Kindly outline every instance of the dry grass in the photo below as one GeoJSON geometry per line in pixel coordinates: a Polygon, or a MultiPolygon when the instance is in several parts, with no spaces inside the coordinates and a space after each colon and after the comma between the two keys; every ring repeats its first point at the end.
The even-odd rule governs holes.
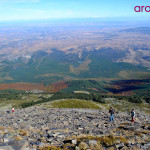
{"type": "Polygon", "coordinates": [[[90,149],[93,150],[103,150],[103,148],[101,144],[97,143],[98,144],[90,144],[90,149]]]}
{"type": "Polygon", "coordinates": [[[14,139],[15,140],[19,141],[23,139],[22,137],[18,135],[19,136],[15,136],[14,139]]]}
{"type": "Polygon", "coordinates": [[[110,105],[116,109],[116,110],[124,112],[129,112],[130,114],[130,112],[134,107],[136,112],[136,110],[143,112],[143,110],[146,114],[150,114],[150,105],[148,105],[145,103],[132,103],[125,100],[118,100],[116,99],[112,101],[106,101],[110,104],[112,104],[110,105]]]}
{"type": "Polygon", "coordinates": [[[1,126],[0,125],[0,130],[4,130],[6,128],[1,126]]]}
{"type": "Polygon", "coordinates": [[[46,90],[43,84],[33,83],[24,83],[18,82],[20,83],[16,83],[4,84],[0,84],[0,90],[10,89],[23,90],[31,90],[35,89],[42,90],[46,90]]]}
{"type": "Polygon", "coordinates": [[[146,134],[150,134],[150,131],[144,130],[140,133],[146,134]]]}
{"type": "Polygon", "coordinates": [[[128,139],[127,139],[122,136],[109,135],[107,136],[98,137],[87,135],[84,136],[79,138],[77,138],[78,143],[79,142],[83,142],[89,140],[96,140],[97,141],[97,145],[96,143],[95,147],[102,147],[102,145],[107,146],[111,146],[115,144],[116,144],[117,141],[119,141],[123,143],[127,143],[128,141],[128,139]]]}
{"type": "Polygon", "coordinates": [[[86,150],[88,147],[87,143],[83,142],[82,142],[78,145],[79,149],[84,150],[86,150]]]}
{"type": "Polygon", "coordinates": [[[91,94],[89,92],[85,91],[73,91],[73,93],[80,93],[87,94],[91,94]]]}
{"type": "Polygon", "coordinates": [[[27,136],[29,134],[28,131],[20,129],[19,131],[18,129],[18,133],[22,136],[27,136]]]}
{"type": "Polygon", "coordinates": [[[68,83],[67,85],[64,81],[59,81],[52,83],[52,85],[48,85],[46,88],[46,92],[54,93],[59,91],[68,87],[68,83]]]}
{"type": "Polygon", "coordinates": [[[48,146],[40,147],[39,150],[62,150],[60,148],[52,145],[46,145],[48,146]]]}

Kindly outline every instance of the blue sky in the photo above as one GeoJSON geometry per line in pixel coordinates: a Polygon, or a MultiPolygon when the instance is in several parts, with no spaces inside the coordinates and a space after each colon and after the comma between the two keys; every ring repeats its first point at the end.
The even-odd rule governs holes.
{"type": "Polygon", "coordinates": [[[146,17],[150,17],[150,12],[148,13],[145,12],[141,13],[134,12],[134,7],[138,5],[143,6],[145,6],[150,5],[150,0],[0,0],[0,21],[11,20],[18,20],[39,19],[60,18],[108,18],[113,17],[111,18],[118,17],[142,17],[140,18],[146,17]]]}

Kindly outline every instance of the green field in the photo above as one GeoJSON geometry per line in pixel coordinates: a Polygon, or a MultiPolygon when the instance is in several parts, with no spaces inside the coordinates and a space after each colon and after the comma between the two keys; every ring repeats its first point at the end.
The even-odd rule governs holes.
{"type": "Polygon", "coordinates": [[[8,61],[3,62],[3,64],[5,64],[2,69],[1,67],[0,79],[0,83],[8,83],[23,82],[38,83],[45,82],[46,85],[47,84],[56,81],[60,80],[64,80],[64,77],[67,76],[70,78],[79,79],[94,79],[92,78],[99,79],[99,78],[106,79],[128,79],[132,77],[133,76],[135,76],[135,78],[149,78],[150,73],[147,69],[147,68],[140,66],[136,66],[128,63],[114,62],[119,58],[125,56],[125,55],[124,51],[114,50],[110,48],[109,48],[102,49],[90,52],[83,52],[82,57],[83,58],[79,58],[77,54],[65,54],[64,52],[56,50],[57,49],[53,50],[53,53],[49,54],[43,51],[38,52],[34,54],[27,64],[23,59],[19,58],[18,60],[12,62],[8,61]],[[49,77],[43,76],[44,74],[54,74],[54,76],[49,77]],[[48,83],[46,83],[47,80],[48,83]],[[61,79],[60,77],[61,74],[61,79]]]}
{"type": "Polygon", "coordinates": [[[58,100],[57,102],[57,100],[50,103],[46,103],[46,105],[44,106],[51,108],[75,108],[90,109],[100,109],[102,108],[98,105],[100,104],[92,101],[83,100],[75,99],[66,99],[64,100],[58,100]]]}

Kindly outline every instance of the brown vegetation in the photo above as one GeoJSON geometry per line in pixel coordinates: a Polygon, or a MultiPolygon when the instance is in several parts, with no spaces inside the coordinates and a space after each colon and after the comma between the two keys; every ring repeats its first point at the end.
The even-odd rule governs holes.
{"type": "Polygon", "coordinates": [[[23,90],[29,91],[35,89],[45,91],[45,88],[43,84],[39,83],[29,83],[19,82],[21,83],[16,83],[4,84],[0,84],[0,90],[10,89],[23,90]]]}
{"type": "Polygon", "coordinates": [[[31,91],[32,90],[40,90],[44,92],[53,93],[57,92],[68,87],[68,83],[67,85],[64,81],[60,81],[52,83],[52,85],[49,85],[45,87],[43,83],[22,83],[24,82],[20,83],[16,83],[4,84],[0,84],[0,90],[12,89],[19,90],[31,91]]]}
{"type": "Polygon", "coordinates": [[[54,82],[53,84],[46,87],[46,91],[52,93],[54,93],[59,91],[68,87],[68,83],[67,85],[64,81],[57,81],[59,82],[54,82]]]}

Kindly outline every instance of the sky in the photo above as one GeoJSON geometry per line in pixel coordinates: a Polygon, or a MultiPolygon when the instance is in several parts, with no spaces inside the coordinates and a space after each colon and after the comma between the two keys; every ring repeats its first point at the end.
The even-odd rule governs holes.
{"type": "Polygon", "coordinates": [[[139,17],[144,18],[142,17],[150,18],[150,12],[135,12],[134,9],[135,6],[150,6],[150,0],[0,0],[0,21],[22,20],[36,20],[40,19],[61,18],[111,18],[122,17],[120,18],[127,17],[139,17]]]}

